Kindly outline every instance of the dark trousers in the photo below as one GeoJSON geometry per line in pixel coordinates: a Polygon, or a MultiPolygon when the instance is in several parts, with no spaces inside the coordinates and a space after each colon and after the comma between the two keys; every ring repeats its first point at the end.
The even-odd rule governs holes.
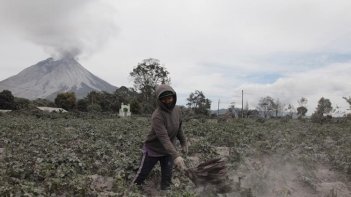
{"type": "Polygon", "coordinates": [[[170,187],[171,182],[173,165],[173,161],[171,155],[169,155],[158,157],[154,157],[148,156],[146,151],[146,153],[143,153],[140,166],[135,178],[133,182],[134,184],[141,185],[148,176],[151,171],[157,162],[159,161],[161,166],[161,175],[162,173],[161,182],[161,190],[165,190],[170,187]]]}

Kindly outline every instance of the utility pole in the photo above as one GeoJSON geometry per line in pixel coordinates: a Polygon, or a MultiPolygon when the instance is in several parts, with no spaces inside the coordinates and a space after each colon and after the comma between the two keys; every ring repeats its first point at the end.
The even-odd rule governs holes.
{"type": "Polygon", "coordinates": [[[242,91],[242,119],[243,117],[243,89],[242,91]]]}
{"type": "Polygon", "coordinates": [[[216,115],[219,115],[219,108],[220,98],[218,101],[218,114],[216,115]]]}

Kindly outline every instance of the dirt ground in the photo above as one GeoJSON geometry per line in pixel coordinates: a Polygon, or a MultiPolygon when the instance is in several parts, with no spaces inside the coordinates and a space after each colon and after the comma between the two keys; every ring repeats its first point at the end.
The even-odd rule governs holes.
{"type": "MultiPolygon", "coordinates": [[[[313,170],[309,170],[304,166],[293,163],[285,162],[281,162],[279,157],[262,155],[255,158],[244,158],[244,160],[236,171],[228,171],[229,177],[234,180],[237,181],[239,177],[244,177],[241,181],[241,186],[247,188],[251,188],[254,196],[259,197],[343,197],[351,197],[351,179],[345,174],[335,171],[324,165],[319,165],[313,170]]],[[[146,181],[142,187],[143,195],[149,197],[167,196],[167,193],[163,193],[159,188],[160,179],[155,178],[146,181]]],[[[201,162],[197,156],[187,156],[188,164],[192,167],[196,166],[201,162]]],[[[225,158],[229,156],[229,148],[225,147],[215,147],[220,156],[225,158]]],[[[199,194],[204,188],[195,188],[194,185],[188,187],[199,194]]],[[[219,196],[236,197],[238,193],[228,193],[226,194],[219,194],[219,196]]],[[[173,179],[172,182],[179,185],[179,179],[173,179]]],[[[109,187],[105,184],[101,184],[103,185],[109,187]]]]}
{"type": "MultiPolygon", "coordinates": [[[[310,170],[301,165],[287,162],[282,164],[277,158],[265,156],[267,157],[254,158],[256,159],[247,158],[243,165],[239,167],[239,174],[244,174],[246,175],[242,182],[242,186],[252,188],[254,195],[262,197],[278,197],[282,196],[301,197],[351,197],[351,179],[346,175],[331,169],[327,166],[323,165],[318,165],[315,170],[310,170]]],[[[236,172],[229,172],[235,177],[236,172]]]]}
{"type": "MultiPolygon", "coordinates": [[[[239,176],[244,177],[241,182],[241,186],[247,188],[251,188],[255,196],[260,197],[343,197],[351,197],[351,178],[345,174],[336,171],[324,165],[319,165],[313,170],[309,170],[306,166],[302,166],[296,163],[282,162],[280,157],[263,155],[256,158],[245,158],[244,160],[236,172],[228,172],[229,177],[236,181],[238,180],[239,176]]],[[[147,192],[147,196],[163,196],[159,192],[157,184],[150,182],[145,185],[145,189],[147,192]]],[[[220,156],[225,158],[229,156],[229,148],[225,147],[215,147],[220,156]]],[[[191,157],[187,157],[190,166],[195,166],[202,162],[196,155],[191,157]]],[[[228,194],[218,196],[237,196],[237,194],[226,193],[228,194]]],[[[201,191],[201,189],[194,188],[194,191],[201,191]]]]}

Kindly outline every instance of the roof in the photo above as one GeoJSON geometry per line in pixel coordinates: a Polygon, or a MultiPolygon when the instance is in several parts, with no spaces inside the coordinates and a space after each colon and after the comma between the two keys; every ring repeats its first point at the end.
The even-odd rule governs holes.
{"type": "Polygon", "coordinates": [[[62,108],[58,108],[48,107],[36,107],[39,109],[43,111],[47,111],[52,112],[56,111],[57,112],[68,112],[62,108]]]}

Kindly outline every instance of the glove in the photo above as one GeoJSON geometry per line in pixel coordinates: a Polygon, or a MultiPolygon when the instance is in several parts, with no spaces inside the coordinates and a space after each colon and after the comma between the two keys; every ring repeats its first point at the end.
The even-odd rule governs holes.
{"type": "Polygon", "coordinates": [[[182,157],[178,156],[174,161],[174,164],[181,170],[186,170],[186,165],[185,167],[184,159],[182,157]]]}
{"type": "Polygon", "coordinates": [[[182,153],[187,154],[188,152],[188,146],[186,145],[182,147],[182,153]]]}

